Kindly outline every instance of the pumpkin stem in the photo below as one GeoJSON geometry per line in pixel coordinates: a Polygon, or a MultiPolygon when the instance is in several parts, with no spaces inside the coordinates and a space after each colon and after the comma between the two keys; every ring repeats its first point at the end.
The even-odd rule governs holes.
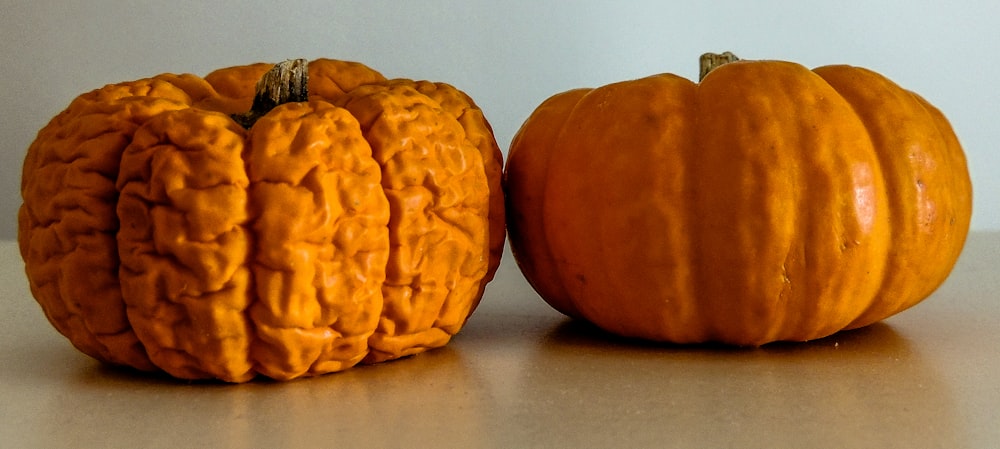
{"type": "Polygon", "coordinates": [[[706,53],[700,56],[700,72],[699,81],[703,80],[708,73],[717,68],[725,64],[741,60],[737,56],[730,52],[727,51],[721,54],[711,53],[706,53]]]}
{"type": "Polygon", "coordinates": [[[308,61],[304,59],[293,59],[279,63],[263,75],[256,85],[255,96],[250,111],[240,114],[233,114],[232,118],[244,128],[249,129],[260,118],[266,114],[272,109],[284,103],[308,101],[308,61]]]}

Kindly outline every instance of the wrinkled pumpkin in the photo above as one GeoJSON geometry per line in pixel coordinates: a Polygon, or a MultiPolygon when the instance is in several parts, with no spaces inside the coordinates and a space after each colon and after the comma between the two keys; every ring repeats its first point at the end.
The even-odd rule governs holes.
{"type": "Polygon", "coordinates": [[[81,351],[100,360],[189,379],[212,378],[241,383],[260,375],[282,380],[343,370],[356,364],[390,360],[445,345],[472,313],[497,268],[504,239],[504,208],[500,183],[502,156],[482,112],[467,95],[447,84],[386,78],[362,64],[325,59],[224,68],[203,77],[169,74],[111,85],[81,95],[39,132],[24,162],[18,238],[31,290],[51,323],[81,351]]]}
{"type": "Polygon", "coordinates": [[[706,54],[708,73],[698,84],[670,73],[558,94],[541,103],[512,140],[505,171],[509,239],[521,271],[544,300],[558,310],[618,335],[675,343],[715,342],[745,346],[815,339],[882,320],[925,299],[946,279],[963,246],[971,219],[971,185],[962,149],[945,116],[927,101],[871,70],[841,65],[808,69],[794,62],[741,60],[706,54]]]}

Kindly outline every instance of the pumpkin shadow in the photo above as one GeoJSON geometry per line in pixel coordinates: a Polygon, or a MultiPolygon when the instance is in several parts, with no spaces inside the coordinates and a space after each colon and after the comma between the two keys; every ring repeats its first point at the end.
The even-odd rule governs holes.
{"type": "MultiPolygon", "coordinates": [[[[76,380],[82,384],[97,385],[113,385],[117,384],[128,385],[135,387],[164,387],[181,386],[202,387],[206,388],[213,387],[224,387],[233,384],[216,379],[185,379],[174,377],[164,371],[159,370],[153,371],[143,371],[130,366],[112,364],[94,361],[92,368],[82,370],[76,380]]],[[[259,382],[256,378],[250,382],[259,382]]]]}
{"type": "MultiPolygon", "coordinates": [[[[684,345],[655,343],[612,335],[586,322],[566,319],[553,326],[537,345],[520,380],[521,395],[555,398],[522,418],[528,423],[546,413],[561,413],[568,422],[606,423],[606,433],[642,435],[649,441],[683,441],[685,436],[705,447],[733,447],[753,441],[755,447],[890,447],[963,446],[951,391],[933,365],[926,362],[911,342],[889,324],[880,323],[807,342],[774,343],[748,349],[717,344],[684,345]],[[583,399],[588,407],[573,406],[583,399]],[[618,419],[626,413],[635,420],[618,419]]],[[[594,444],[593,433],[565,443],[594,444]]]]}
{"type": "Polygon", "coordinates": [[[549,331],[544,338],[545,344],[555,347],[564,345],[581,347],[618,348],[623,350],[661,352],[666,351],[682,352],[733,353],[760,351],[771,353],[790,353],[809,350],[813,347],[836,347],[840,344],[863,344],[867,341],[883,342],[901,348],[906,346],[904,339],[889,325],[884,322],[878,322],[866,327],[838,332],[829,336],[804,342],[786,341],[779,341],[755,347],[743,347],[714,342],[684,344],[661,342],[622,336],[608,332],[587,321],[567,318],[549,331]]]}
{"type": "Polygon", "coordinates": [[[258,378],[242,384],[232,384],[214,380],[189,381],[176,379],[164,373],[152,373],[95,362],[66,383],[64,394],[48,396],[51,400],[41,404],[48,416],[71,416],[71,419],[39,422],[39,426],[52,426],[49,432],[54,435],[73,435],[85,442],[129,441],[128,437],[107,435],[108,429],[119,429],[126,423],[129,428],[141,429],[146,442],[168,442],[180,434],[190,435],[193,447],[317,447],[335,442],[334,447],[391,447],[410,438],[433,439],[446,434],[450,441],[471,448],[486,430],[492,401],[481,372],[472,367],[462,352],[446,346],[408,357],[372,365],[360,365],[343,371],[287,381],[258,378]],[[433,413],[433,421],[419,417],[433,413]]]}

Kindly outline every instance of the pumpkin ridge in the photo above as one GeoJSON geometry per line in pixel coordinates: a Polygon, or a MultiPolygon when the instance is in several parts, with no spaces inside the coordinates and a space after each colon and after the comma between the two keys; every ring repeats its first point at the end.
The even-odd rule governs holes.
{"type": "Polygon", "coordinates": [[[154,369],[145,351],[136,338],[132,324],[127,318],[118,279],[119,258],[115,238],[119,226],[114,207],[106,207],[104,201],[118,196],[116,185],[118,160],[137,129],[142,123],[165,110],[181,108],[189,97],[177,87],[165,81],[147,79],[134,82],[110,84],[80,96],[41,130],[28,151],[22,171],[22,196],[26,199],[19,212],[19,242],[33,293],[43,307],[50,321],[81,351],[98,359],[146,370],[154,369]],[[61,212],[36,210],[38,205],[48,208],[59,203],[58,198],[72,199],[76,211],[86,211],[87,217],[81,220],[61,212]],[[65,189],[43,185],[61,186],[72,172],[87,177],[86,189],[65,189]],[[59,240],[69,239],[70,247],[59,250],[51,245],[47,235],[59,234],[68,226],[72,226],[59,240]],[[54,266],[60,277],[52,280],[47,273],[54,266]],[[36,203],[30,200],[37,197],[49,199],[36,203]],[[105,311],[98,315],[92,314],[91,309],[105,311]],[[65,283],[73,284],[72,288],[59,287],[65,283]],[[141,97],[154,92],[156,97],[141,97]]]}
{"type": "Polygon", "coordinates": [[[513,137],[508,154],[507,164],[503,172],[503,180],[508,233],[515,261],[528,283],[550,304],[559,312],[574,317],[580,316],[555,270],[552,251],[542,223],[545,212],[542,203],[543,195],[539,195],[548,176],[549,164],[555,143],[565,127],[567,119],[580,100],[591,89],[576,89],[557,94],[546,100],[531,114],[526,123],[547,123],[551,120],[557,122],[549,126],[523,126],[513,137]]]}
{"type": "Polygon", "coordinates": [[[970,197],[971,187],[967,177],[964,155],[946,119],[920,96],[902,88],[890,80],[870,70],[847,66],[828,66],[815,69],[852,103],[871,134],[881,166],[885,174],[888,191],[894,195],[890,204],[890,223],[897,238],[893,239],[887,260],[888,269],[882,281],[878,297],[849,327],[860,327],[911,307],[929,295],[943,282],[961,251],[967,231],[967,223],[958,227],[960,234],[943,238],[934,237],[923,230],[928,226],[936,227],[943,223],[941,216],[968,217],[972,204],[962,202],[970,197]],[[927,263],[909,255],[917,250],[931,255],[938,263],[927,263]],[[926,210],[939,215],[928,220],[926,210]]]}
{"type": "Polygon", "coordinates": [[[380,73],[360,63],[322,58],[309,61],[309,88],[310,96],[320,98],[331,103],[335,103],[345,94],[361,86],[388,82],[386,78],[380,73]]]}
{"type": "Polygon", "coordinates": [[[489,226],[489,237],[486,243],[489,251],[489,263],[486,274],[482,279],[480,290],[477,294],[477,298],[481,298],[486,284],[492,280],[498,268],[506,238],[506,225],[505,204],[502,185],[503,167],[503,155],[495,140],[493,130],[482,111],[470,96],[447,83],[424,81],[397,80],[398,84],[408,84],[437,103],[442,109],[456,119],[464,131],[466,140],[479,151],[486,172],[490,201],[487,219],[489,226]]]}
{"type": "Polygon", "coordinates": [[[123,155],[120,169],[118,210],[122,225],[118,237],[121,260],[120,279],[130,321],[155,364],[172,375],[185,378],[217,377],[230,381],[243,381],[255,376],[245,354],[249,343],[245,312],[249,298],[249,271],[244,267],[249,238],[246,226],[247,181],[242,154],[246,133],[224,114],[193,109],[184,109],[156,116],[140,128],[123,155]]]}
{"type": "MultiPolygon", "coordinates": [[[[746,186],[729,193],[763,201],[761,205],[734,215],[751,237],[757,229],[768,229],[771,237],[758,243],[752,238],[714,236],[725,241],[747,241],[751,245],[737,253],[768,255],[766,259],[756,256],[734,271],[741,274],[755,264],[760,268],[752,270],[757,277],[746,281],[762,289],[745,299],[759,304],[750,308],[775,315],[740,324],[751,327],[753,321],[769,324],[767,329],[746,330],[746,335],[755,334],[754,340],[740,343],[753,345],[776,340],[808,340],[833,332],[849,319],[838,304],[830,301],[837,290],[853,291],[871,283],[852,280],[868,256],[846,253],[834,244],[848,237],[852,243],[867,232],[853,227],[830,227],[838,223],[826,217],[846,217],[848,224],[854,212],[854,199],[842,194],[858,182],[849,161],[863,153],[862,149],[870,146],[860,122],[851,125],[853,111],[821,80],[797,64],[744,64],[720,68],[717,75],[706,78],[707,82],[723,83],[726,89],[745,83],[752,94],[731,109],[747,116],[749,129],[719,123],[720,129],[730,129],[743,139],[748,159],[736,163],[750,172],[723,175],[722,180],[771,180],[773,186],[746,186]],[[842,266],[843,276],[821,281],[807,273],[828,272],[835,266],[842,266]],[[816,327],[814,323],[821,318],[828,321],[830,327],[816,327]],[[797,303],[783,308],[771,299],[797,303]],[[843,142],[840,150],[831,149],[831,142],[843,142]],[[801,311],[793,316],[781,311],[793,309],[801,311]],[[776,215],[762,213],[771,209],[776,215]],[[816,334],[802,333],[805,328],[816,334]],[[782,158],[784,153],[795,157],[782,158]],[[788,211],[797,211],[784,218],[788,211]],[[775,157],[767,155],[776,150],[775,157]]],[[[749,310],[731,313],[727,316],[756,316],[749,310]]],[[[725,211],[734,208],[720,204],[718,210],[725,211]]],[[[728,324],[716,330],[725,335],[728,324]]],[[[720,115],[714,113],[710,116],[718,123],[720,115]]],[[[859,290],[860,296],[869,297],[873,295],[859,290]]]]}
{"type": "MultiPolygon", "coordinates": [[[[433,99],[418,91],[413,82],[394,80],[384,85],[364,85],[350,92],[339,103],[358,119],[364,136],[371,146],[374,158],[381,166],[382,188],[390,204],[389,239],[391,248],[383,291],[385,303],[378,327],[369,342],[372,351],[363,363],[373,363],[418,352],[427,347],[439,346],[451,339],[447,329],[457,330],[472,311],[449,306],[480,291],[480,279],[456,275],[471,270],[460,268],[469,261],[458,256],[462,254],[477,254],[488,249],[486,214],[478,212],[488,207],[489,194],[481,153],[466,140],[463,127],[433,99]],[[470,205],[469,209],[451,210],[448,228],[437,212],[443,201],[470,205]],[[466,232],[477,236],[473,247],[447,230],[456,223],[462,223],[466,232]],[[393,137],[401,134],[410,136],[403,140],[393,137]]],[[[489,257],[480,257],[473,263],[488,267],[489,257]]]]}
{"type": "MultiPolygon", "coordinates": [[[[544,178],[542,190],[544,243],[552,252],[552,277],[557,277],[578,314],[605,329],[634,336],[647,336],[652,328],[668,319],[689,320],[692,309],[669,295],[672,286],[685,285],[690,279],[686,272],[671,273],[674,262],[696,236],[671,232],[687,202],[683,197],[690,194],[684,187],[687,152],[685,144],[698,138],[692,125],[693,116],[685,112],[695,92],[693,83],[679,77],[666,75],[613,84],[582,93],[578,101],[571,95],[562,100],[554,98],[563,113],[572,106],[567,117],[542,115],[546,106],[522,130],[530,140],[533,126],[550,128],[565,119],[549,148],[537,147],[534,151],[552,151],[549,169],[544,173],[541,158],[534,173],[522,167],[523,188],[528,189],[528,177],[544,178]],[[625,329],[625,325],[643,315],[649,324],[625,329]],[[644,161],[633,171],[625,169],[634,160],[644,161]],[[617,305],[633,302],[638,306],[630,310],[617,305]],[[650,189],[639,196],[634,193],[641,187],[650,189]],[[603,127],[604,133],[588,132],[603,127]],[[650,248],[649,242],[665,243],[650,248]]],[[[519,176],[515,164],[531,160],[515,153],[508,160],[508,176],[519,176]]],[[[509,191],[510,201],[520,201],[516,190],[509,191]]],[[[683,333],[684,328],[671,326],[664,331],[683,333]]],[[[544,145],[542,135],[533,144],[544,145]]],[[[527,139],[518,145],[533,143],[527,139]]],[[[534,149],[517,147],[518,151],[534,149]]],[[[521,236],[512,233],[512,240],[521,236]]]]}
{"type": "Polygon", "coordinates": [[[384,197],[378,185],[379,173],[355,119],[346,111],[323,101],[282,105],[263,117],[251,128],[247,167],[251,184],[251,221],[256,251],[249,263],[254,275],[258,300],[250,306],[249,315],[258,336],[250,356],[262,374],[279,380],[315,373],[342,370],[359,362],[368,353],[367,342],[383,304],[379,287],[384,276],[384,262],[365,268],[363,261],[372,257],[384,260],[388,252],[387,228],[388,216],[384,197]],[[346,238],[337,236],[346,230],[352,233],[346,238]]]}

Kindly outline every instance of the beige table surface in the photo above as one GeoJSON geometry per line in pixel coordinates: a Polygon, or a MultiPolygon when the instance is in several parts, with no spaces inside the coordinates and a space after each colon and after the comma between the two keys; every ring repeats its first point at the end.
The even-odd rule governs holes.
{"type": "Polygon", "coordinates": [[[536,447],[597,448],[724,447],[755,448],[1000,448],[1000,233],[973,233],[955,271],[944,286],[923,304],[871,327],[804,344],[781,344],[755,349],[650,346],[613,339],[566,319],[547,307],[526,284],[508,255],[477,313],[448,347],[399,361],[289,383],[257,382],[241,385],[183,382],[106,367],[77,352],[49,325],[29,294],[14,242],[0,242],[0,346],[0,448],[407,448],[536,447]]]}

